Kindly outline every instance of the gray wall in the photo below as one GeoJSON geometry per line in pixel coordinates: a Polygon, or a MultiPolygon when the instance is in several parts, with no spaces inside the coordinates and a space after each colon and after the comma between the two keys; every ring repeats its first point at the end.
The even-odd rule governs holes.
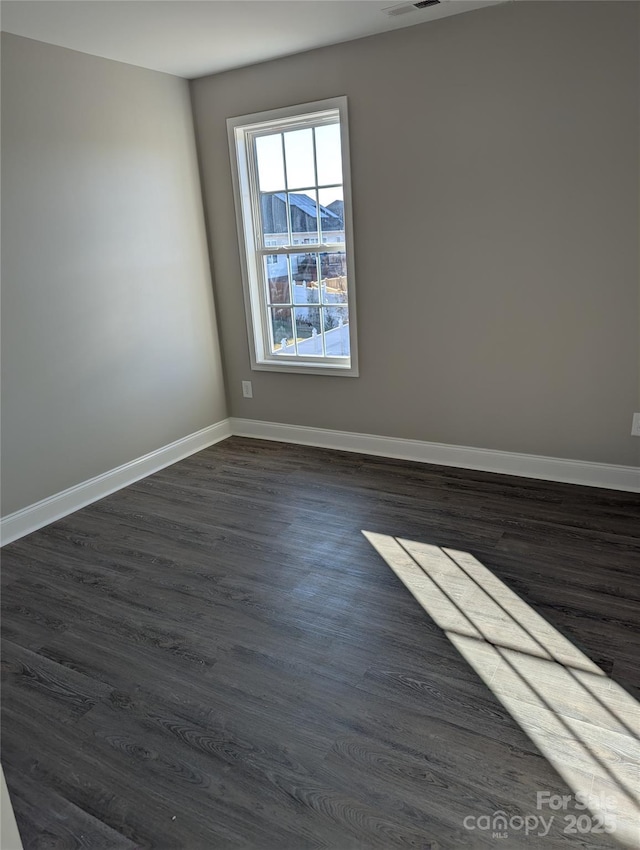
{"type": "Polygon", "coordinates": [[[630,436],[631,418],[638,401],[638,3],[517,2],[295,56],[195,81],[192,90],[214,265],[214,274],[231,415],[274,421],[625,465],[637,462],[640,442],[630,436]],[[359,379],[250,372],[225,124],[226,117],[344,94],[349,96],[361,375],[359,379]],[[253,380],[254,400],[241,398],[241,379],[253,380]]]}
{"type": "Polygon", "coordinates": [[[2,46],[2,438],[4,515],[119,465],[224,418],[226,414],[187,82],[170,76],[3,34],[2,46]]]}

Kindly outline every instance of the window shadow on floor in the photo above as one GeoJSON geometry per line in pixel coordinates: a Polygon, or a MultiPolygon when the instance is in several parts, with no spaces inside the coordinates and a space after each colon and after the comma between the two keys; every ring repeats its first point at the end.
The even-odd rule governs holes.
{"type": "MultiPolygon", "coordinates": [[[[575,828],[578,832],[607,833],[623,847],[640,847],[640,704],[591,660],[470,553],[363,530],[363,534],[516,721],[573,792],[575,808],[592,814],[576,819],[575,828]]],[[[548,795],[541,794],[534,803],[538,814],[551,814],[548,795]]]]}

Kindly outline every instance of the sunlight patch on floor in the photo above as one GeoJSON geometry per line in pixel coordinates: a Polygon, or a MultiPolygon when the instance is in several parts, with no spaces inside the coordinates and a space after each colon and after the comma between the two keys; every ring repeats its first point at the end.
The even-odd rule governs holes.
{"type": "Polygon", "coordinates": [[[611,837],[626,847],[640,847],[640,706],[631,696],[470,553],[365,531],[364,535],[525,732],[574,792],[588,795],[590,809],[594,816],[610,814],[603,801],[614,797],[616,828],[611,837]]]}

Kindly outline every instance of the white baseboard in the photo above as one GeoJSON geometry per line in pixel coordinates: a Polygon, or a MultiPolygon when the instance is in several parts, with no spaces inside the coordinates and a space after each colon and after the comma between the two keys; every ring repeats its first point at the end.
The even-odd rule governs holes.
{"type": "Polygon", "coordinates": [[[397,438],[236,418],[219,422],[116,468],[0,519],[0,545],[5,545],[68,515],[110,494],[232,435],[328,448],[352,452],[545,480],[634,492],[640,492],[640,468],[587,462],[397,438]]]}
{"type": "Polygon", "coordinates": [[[231,436],[230,420],[225,419],[100,475],[51,496],[25,508],[8,515],[0,520],[0,539],[3,546],[70,514],[108,495],[226,438],[231,436]]]}
{"type": "Polygon", "coordinates": [[[246,419],[231,418],[231,430],[234,435],[306,445],[387,457],[538,479],[634,492],[640,492],[640,469],[636,467],[597,463],[429,442],[259,421],[246,419]]]}

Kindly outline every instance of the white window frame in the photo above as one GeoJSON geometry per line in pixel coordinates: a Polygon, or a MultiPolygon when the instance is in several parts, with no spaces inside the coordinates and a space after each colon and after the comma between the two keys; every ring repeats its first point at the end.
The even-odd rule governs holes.
{"type": "Polygon", "coordinates": [[[347,103],[347,98],[343,96],[228,119],[227,124],[248,336],[252,370],[358,377],[354,259],[347,103]],[[261,244],[260,221],[260,202],[253,141],[258,134],[316,126],[324,119],[334,121],[337,113],[339,117],[341,141],[345,243],[310,244],[275,247],[261,244]],[[346,253],[348,322],[350,357],[284,355],[271,352],[263,255],[310,253],[346,253]]]}

